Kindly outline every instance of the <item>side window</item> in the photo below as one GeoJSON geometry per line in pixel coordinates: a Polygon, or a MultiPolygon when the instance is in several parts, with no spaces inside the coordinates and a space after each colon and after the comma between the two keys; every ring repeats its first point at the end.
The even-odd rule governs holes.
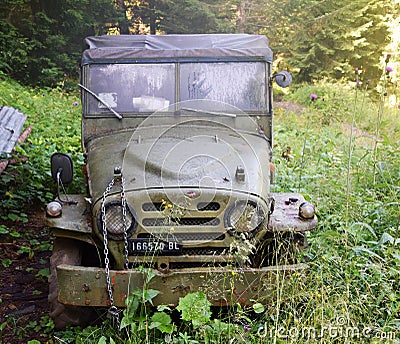
{"type": "Polygon", "coordinates": [[[189,63],[181,64],[180,77],[180,100],[207,99],[224,102],[237,107],[243,110],[261,111],[266,109],[266,86],[265,67],[264,63],[260,63],[254,62],[250,63],[246,62],[231,62],[227,63],[189,63]]]}

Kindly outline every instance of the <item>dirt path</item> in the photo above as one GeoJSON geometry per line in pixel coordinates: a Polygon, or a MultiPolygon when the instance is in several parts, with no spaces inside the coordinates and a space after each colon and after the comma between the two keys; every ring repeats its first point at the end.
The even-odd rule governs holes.
{"type": "Polygon", "coordinates": [[[279,109],[281,108],[286,111],[295,112],[299,114],[303,113],[302,112],[306,107],[302,105],[292,102],[286,101],[282,101],[280,102],[274,102],[274,107],[275,109],[279,109]]]}

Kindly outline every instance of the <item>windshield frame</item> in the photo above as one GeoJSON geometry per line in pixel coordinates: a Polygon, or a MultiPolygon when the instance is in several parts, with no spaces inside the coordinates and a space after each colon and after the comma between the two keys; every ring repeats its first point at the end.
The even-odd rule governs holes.
{"type": "MultiPolygon", "coordinates": [[[[99,63],[86,64],[82,66],[81,83],[96,94],[96,90],[91,89],[90,81],[92,69],[95,70],[97,65],[113,65],[117,64],[126,65],[131,65],[133,69],[138,65],[140,69],[147,65],[154,67],[173,66],[174,70],[171,75],[175,80],[172,82],[173,86],[173,95],[174,99],[168,99],[169,104],[176,104],[176,112],[179,112],[179,102],[187,100],[181,98],[181,93],[182,81],[181,76],[182,70],[190,64],[192,65],[196,63],[200,64],[215,66],[231,63],[236,63],[232,66],[237,66],[242,63],[249,65],[257,65],[259,70],[263,73],[262,78],[262,89],[260,94],[262,106],[257,109],[253,108],[239,109],[247,114],[264,115],[272,115],[271,106],[271,94],[269,78],[271,69],[270,62],[260,59],[239,59],[235,58],[223,59],[219,59],[181,59],[177,60],[165,59],[165,61],[155,60],[143,60],[127,63],[123,63],[123,61],[116,61],[116,63],[110,61],[99,63]]],[[[98,101],[94,96],[87,92],[82,92],[82,110],[84,118],[97,118],[114,117],[114,115],[109,109],[101,109],[101,111],[93,111],[93,104],[98,101]]],[[[147,111],[121,111],[117,108],[114,109],[125,117],[146,117],[156,111],[159,111],[162,107],[155,109],[147,111]]]]}

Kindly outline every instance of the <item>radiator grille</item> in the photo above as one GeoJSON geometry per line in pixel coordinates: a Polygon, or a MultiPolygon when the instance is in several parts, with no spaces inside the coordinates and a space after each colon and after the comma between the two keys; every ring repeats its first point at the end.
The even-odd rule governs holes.
{"type": "Polygon", "coordinates": [[[185,233],[162,233],[158,234],[142,233],[138,234],[137,238],[151,238],[155,237],[161,240],[168,241],[168,240],[187,241],[194,240],[201,241],[220,240],[220,241],[225,239],[225,234],[218,233],[214,232],[198,233],[190,232],[185,233]]]}
{"type": "Polygon", "coordinates": [[[191,218],[184,218],[186,217],[175,220],[163,218],[144,218],[142,221],[142,225],[146,227],[167,226],[218,226],[220,223],[220,219],[216,218],[205,217],[191,218]]]}
{"type": "Polygon", "coordinates": [[[163,206],[164,205],[160,202],[151,202],[153,203],[147,202],[142,204],[142,210],[145,212],[150,212],[161,211],[163,206]]]}
{"type": "Polygon", "coordinates": [[[197,204],[197,209],[200,211],[218,211],[220,208],[220,204],[217,202],[201,202],[197,204]]]}
{"type": "MultiPolygon", "coordinates": [[[[198,211],[218,211],[221,207],[219,203],[217,202],[199,202],[196,207],[198,211]]],[[[161,202],[147,202],[142,204],[142,210],[145,212],[149,212],[162,211],[165,205],[161,202]]]]}
{"type": "Polygon", "coordinates": [[[182,254],[187,255],[191,255],[189,256],[196,255],[220,255],[224,253],[227,249],[228,248],[222,248],[216,247],[218,248],[212,247],[201,247],[197,248],[183,248],[182,253],[182,254]]]}

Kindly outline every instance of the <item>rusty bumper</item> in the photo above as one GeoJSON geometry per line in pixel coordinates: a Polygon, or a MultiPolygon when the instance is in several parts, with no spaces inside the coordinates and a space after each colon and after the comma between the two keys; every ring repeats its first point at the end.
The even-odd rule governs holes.
{"type": "MultiPolygon", "coordinates": [[[[154,305],[164,304],[174,306],[178,304],[180,298],[191,292],[203,291],[213,305],[220,306],[239,303],[243,305],[259,302],[267,304],[283,291],[286,285],[293,282],[292,277],[308,267],[304,264],[267,267],[255,269],[215,268],[201,268],[172,270],[167,273],[161,273],[156,270],[151,270],[155,274],[147,287],[160,291],[154,300],[154,305]]],[[[58,265],[57,270],[59,297],[61,303],[79,306],[109,306],[110,302],[107,292],[106,279],[104,269],[91,267],[85,267],[66,265],[58,265]]],[[[115,305],[121,307],[125,306],[125,298],[132,290],[143,290],[146,278],[145,272],[132,269],[121,271],[111,270],[111,280],[115,305]]]]}

